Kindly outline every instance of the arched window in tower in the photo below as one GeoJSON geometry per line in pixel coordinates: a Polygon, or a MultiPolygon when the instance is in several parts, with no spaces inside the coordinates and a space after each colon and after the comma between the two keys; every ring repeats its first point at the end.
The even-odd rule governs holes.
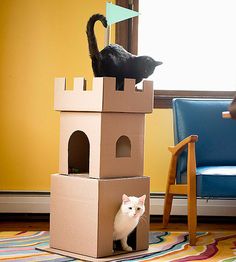
{"type": "Polygon", "coordinates": [[[119,137],[119,138],[116,143],[116,157],[131,157],[131,144],[130,139],[126,136],[123,136],[119,137]]]}
{"type": "Polygon", "coordinates": [[[89,173],[89,152],[90,148],[89,141],[87,136],[84,132],[80,131],[75,131],[71,136],[69,140],[68,147],[68,172],[69,174],[74,173],[89,173]]]}

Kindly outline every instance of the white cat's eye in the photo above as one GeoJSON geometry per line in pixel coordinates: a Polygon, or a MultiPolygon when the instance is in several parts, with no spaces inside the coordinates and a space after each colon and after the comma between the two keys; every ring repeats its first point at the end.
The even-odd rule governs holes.
{"type": "Polygon", "coordinates": [[[132,210],[132,207],[129,207],[130,210],[132,210]]]}
{"type": "Polygon", "coordinates": [[[137,210],[140,210],[142,208],[138,207],[137,210]]]}

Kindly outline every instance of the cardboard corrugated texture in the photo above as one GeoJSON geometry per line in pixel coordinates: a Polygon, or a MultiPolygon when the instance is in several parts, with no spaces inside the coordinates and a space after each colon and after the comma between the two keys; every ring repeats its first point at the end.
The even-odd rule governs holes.
{"type": "Polygon", "coordinates": [[[91,178],[106,178],[143,176],[144,135],[144,128],[145,114],[117,113],[61,112],[60,137],[60,157],[59,172],[63,174],[69,174],[68,158],[73,160],[73,156],[67,154],[74,154],[77,159],[77,166],[74,167],[80,170],[84,165],[83,161],[89,162],[87,172],[91,178]],[[120,137],[126,137],[130,144],[130,156],[117,155],[117,148],[122,150],[122,146],[127,146],[127,145],[117,143],[120,137]],[[76,131],[82,132],[87,138],[78,142],[70,143],[70,140],[76,131]],[[67,148],[71,145],[78,145],[72,150],[67,148]],[[84,142],[90,147],[88,149],[84,148],[84,142]],[[85,154],[90,159],[88,160],[82,158],[85,154]],[[79,153],[80,151],[81,159],[79,159],[79,153]],[[88,139],[89,143],[86,142],[88,139]]]}
{"type": "Polygon", "coordinates": [[[130,196],[140,196],[146,193],[147,197],[145,205],[146,209],[144,216],[145,221],[141,220],[136,229],[134,239],[131,245],[136,251],[148,249],[149,215],[149,177],[137,177],[110,179],[93,179],[85,175],[75,176],[71,176],[56,174],[52,175],[51,186],[51,196],[50,239],[50,247],[92,257],[105,257],[113,255],[113,238],[112,240],[114,218],[119,209],[122,201],[122,196],[124,193],[130,196]]]}
{"type": "Polygon", "coordinates": [[[93,85],[92,90],[84,90],[84,78],[74,78],[74,90],[66,90],[66,78],[55,78],[55,88],[54,109],[60,111],[64,111],[109,112],[150,113],[151,113],[153,109],[154,94],[153,93],[153,81],[143,81],[143,85],[142,90],[136,90],[134,79],[125,79],[124,87],[123,91],[116,90],[115,78],[107,77],[98,77],[93,79],[93,85]]]}

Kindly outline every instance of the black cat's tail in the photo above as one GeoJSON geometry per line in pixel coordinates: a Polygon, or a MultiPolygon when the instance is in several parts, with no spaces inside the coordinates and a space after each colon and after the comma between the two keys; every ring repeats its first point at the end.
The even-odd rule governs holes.
{"type": "Polygon", "coordinates": [[[95,59],[93,58],[99,59],[99,51],[98,49],[96,37],[94,31],[94,26],[96,21],[100,20],[105,28],[107,27],[107,22],[106,17],[100,14],[96,14],[92,16],[91,16],[87,24],[87,29],[86,31],[88,40],[89,50],[90,55],[91,59],[95,59]]]}

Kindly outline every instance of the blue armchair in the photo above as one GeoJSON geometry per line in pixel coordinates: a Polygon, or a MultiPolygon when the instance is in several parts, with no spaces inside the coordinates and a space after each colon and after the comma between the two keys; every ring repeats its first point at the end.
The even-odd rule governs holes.
{"type": "Polygon", "coordinates": [[[189,239],[190,245],[196,245],[197,207],[196,197],[215,198],[236,198],[236,121],[231,119],[226,119],[222,118],[222,112],[227,110],[232,100],[226,99],[188,99],[181,98],[173,100],[174,139],[176,145],[168,148],[172,155],[171,159],[166,190],[163,219],[163,226],[166,227],[169,221],[173,197],[175,195],[187,195],[188,203],[188,219],[189,239]]]}

